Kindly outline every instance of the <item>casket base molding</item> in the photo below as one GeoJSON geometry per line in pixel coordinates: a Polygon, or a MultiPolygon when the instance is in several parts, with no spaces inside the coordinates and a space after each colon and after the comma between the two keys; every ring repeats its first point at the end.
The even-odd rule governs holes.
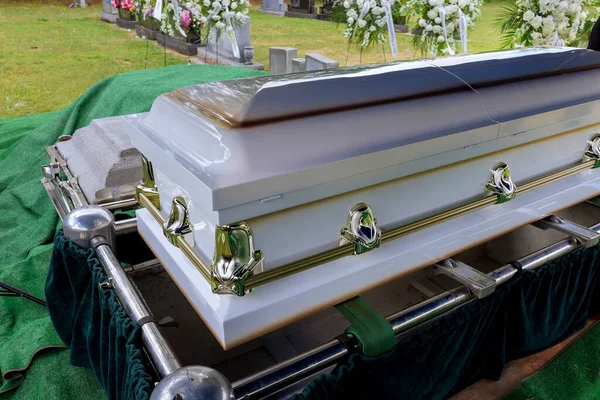
{"type": "Polygon", "coordinates": [[[456,254],[549,216],[558,211],[584,201],[600,194],[600,169],[587,169],[519,195],[510,201],[494,207],[485,207],[404,236],[401,240],[393,241],[375,251],[361,255],[361,262],[357,263],[354,257],[341,258],[272,282],[244,297],[214,295],[205,272],[197,268],[184,253],[175,247],[164,237],[162,229],[148,209],[138,210],[138,230],[146,242],[223,347],[227,349],[274,330],[322,309],[339,303],[390,281],[451,257],[456,254]]]}

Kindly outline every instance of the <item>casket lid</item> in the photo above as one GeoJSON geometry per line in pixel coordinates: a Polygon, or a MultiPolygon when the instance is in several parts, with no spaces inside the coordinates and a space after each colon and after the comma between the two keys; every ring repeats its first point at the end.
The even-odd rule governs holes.
{"type": "MultiPolygon", "coordinates": [[[[509,123],[510,129],[503,127],[505,123],[600,99],[600,85],[591,83],[600,81],[600,53],[582,49],[560,48],[532,48],[526,49],[408,62],[402,62],[210,83],[183,88],[159,97],[148,114],[127,118],[125,124],[135,146],[152,160],[156,167],[192,196],[199,206],[215,217],[214,223],[230,223],[270,213],[416,173],[456,161],[441,156],[452,150],[473,148],[504,135],[517,134],[519,130],[545,126],[545,118],[535,118],[535,122],[523,124],[509,123]],[[422,160],[420,170],[406,165],[416,159],[422,160]]],[[[479,156],[482,150],[465,151],[462,159],[479,156]]]]}
{"type": "Polygon", "coordinates": [[[529,48],[523,49],[417,61],[397,62],[324,70],[215,82],[183,88],[169,93],[165,96],[188,107],[193,112],[201,114],[225,126],[238,127],[303,116],[325,113],[424,96],[465,89],[466,84],[474,88],[571,72],[600,66],[600,53],[581,49],[549,48],[529,48]]]}

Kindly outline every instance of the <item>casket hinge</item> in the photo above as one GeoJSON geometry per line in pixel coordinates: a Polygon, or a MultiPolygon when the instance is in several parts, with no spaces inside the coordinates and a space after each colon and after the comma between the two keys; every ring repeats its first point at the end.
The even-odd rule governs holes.
{"type": "Polygon", "coordinates": [[[245,284],[247,279],[255,273],[259,273],[263,271],[264,258],[260,250],[255,250],[254,245],[252,229],[247,223],[244,222],[233,225],[229,225],[217,226],[215,230],[215,248],[211,270],[211,284],[213,293],[222,294],[233,294],[239,296],[243,296],[246,292],[245,284]]]}
{"type": "Polygon", "coordinates": [[[588,142],[585,151],[584,150],[583,162],[594,161],[594,168],[600,167],[600,133],[594,133],[588,142]]]}
{"type": "Polygon", "coordinates": [[[381,243],[381,230],[377,225],[377,220],[373,215],[371,208],[366,203],[359,203],[350,209],[346,227],[341,229],[340,245],[346,245],[349,243],[354,245],[354,255],[365,253],[379,247],[381,243]]]}
{"type": "Polygon", "coordinates": [[[192,248],[195,244],[193,228],[190,222],[188,206],[184,198],[180,196],[177,196],[172,199],[171,210],[168,218],[163,225],[163,233],[170,243],[179,248],[178,239],[181,236],[192,248]]]}
{"type": "Polygon", "coordinates": [[[141,204],[139,196],[142,192],[148,199],[156,208],[160,209],[160,201],[157,187],[155,183],[155,179],[152,164],[144,155],[141,155],[142,165],[142,179],[136,188],[136,199],[139,205],[141,204]]]}
{"type": "Polygon", "coordinates": [[[517,187],[513,182],[510,174],[510,170],[507,164],[501,161],[492,168],[490,179],[486,183],[486,189],[490,191],[497,196],[497,204],[503,203],[514,198],[516,194],[517,187]]]}

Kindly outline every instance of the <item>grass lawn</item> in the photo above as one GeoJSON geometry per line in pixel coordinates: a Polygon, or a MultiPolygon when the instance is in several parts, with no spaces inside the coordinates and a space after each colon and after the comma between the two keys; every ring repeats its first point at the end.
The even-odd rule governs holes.
{"type": "MultiPolygon", "coordinates": [[[[164,51],[154,43],[135,38],[133,33],[122,30],[99,20],[101,8],[97,0],[95,6],[83,9],[70,9],[63,5],[26,4],[7,0],[0,0],[0,118],[20,116],[61,109],[74,100],[92,84],[103,78],[117,73],[148,68],[164,66],[164,51]]],[[[268,49],[272,46],[286,46],[298,48],[299,56],[312,52],[317,52],[339,61],[345,66],[348,46],[342,35],[343,27],[329,22],[278,17],[257,12],[257,4],[250,14],[252,21],[252,41],[256,51],[255,60],[268,66],[268,49]]],[[[502,3],[494,2],[485,4],[482,18],[477,28],[470,36],[470,53],[496,49],[499,45],[499,35],[492,30],[491,23],[502,3]]],[[[410,47],[411,36],[398,34],[399,59],[410,59],[420,57],[410,47]]],[[[379,48],[366,51],[362,54],[362,63],[380,62],[384,60],[383,50],[379,48]]],[[[187,63],[189,58],[167,51],[167,64],[187,63]]],[[[351,47],[348,59],[348,65],[358,64],[361,60],[359,51],[351,47]]],[[[385,59],[390,60],[392,56],[387,49],[385,59]]]]}
{"type": "MultiPolygon", "coordinates": [[[[344,26],[333,23],[313,20],[277,17],[259,12],[254,8],[250,13],[252,23],[251,27],[252,43],[255,48],[257,61],[268,65],[268,48],[274,46],[284,46],[297,48],[299,57],[303,56],[308,52],[316,52],[338,61],[341,66],[346,65],[346,59],[348,54],[348,65],[355,65],[361,63],[361,55],[359,49],[351,47],[349,54],[347,41],[342,36],[344,26]]],[[[475,29],[469,36],[469,52],[473,53],[498,49],[500,45],[500,35],[491,26],[503,2],[487,2],[483,8],[482,17],[475,29]]],[[[405,34],[397,34],[397,38],[399,50],[398,60],[418,58],[422,56],[411,47],[412,36],[405,34]]],[[[386,53],[384,57],[383,48],[371,48],[362,53],[362,63],[373,63],[393,60],[389,47],[386,42],[386,53]]]]}

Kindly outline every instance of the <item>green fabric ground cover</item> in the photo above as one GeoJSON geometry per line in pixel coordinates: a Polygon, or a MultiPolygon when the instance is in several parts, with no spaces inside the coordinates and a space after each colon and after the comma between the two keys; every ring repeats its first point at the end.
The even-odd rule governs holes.
{"type": "Polygon", "coordinates": [[[544,400],[587,400],[600,398],[600,324],[597,324],[569,346],[554,360],[536,374],[522,382],[513,392],[503,398],[503,400],[523,400],[527,399],[544,400]]]}
{"type": "MultiPolygon", "coordinates": [[[[180,65],[164,68],[126,73],[107,78],[94,85],[70,106],[59,112],[12,119],[0,119],[0,227],[0,280],[42,298],[58,217],[40,182],[40,166],[49,161],[43,148],[53,144],[60,135],[73,133],[76,129],[88,125],[92,119],[148,111],[154,99],[162,93],[189,85],[212,81],[254,76],[262,73],[246,69],[217,66],[180,65]]],[[[15,297],[0,297],[0,393],[9,392],[0,399],[19,394],[13,390],[23,379],[23,374],[38,351],[48,347],[65,346],[55,333],[46,309],[34,303],[15,297]]],[[[66,374],[69,368],[52,370],[52,374],[66,374]]]]}

